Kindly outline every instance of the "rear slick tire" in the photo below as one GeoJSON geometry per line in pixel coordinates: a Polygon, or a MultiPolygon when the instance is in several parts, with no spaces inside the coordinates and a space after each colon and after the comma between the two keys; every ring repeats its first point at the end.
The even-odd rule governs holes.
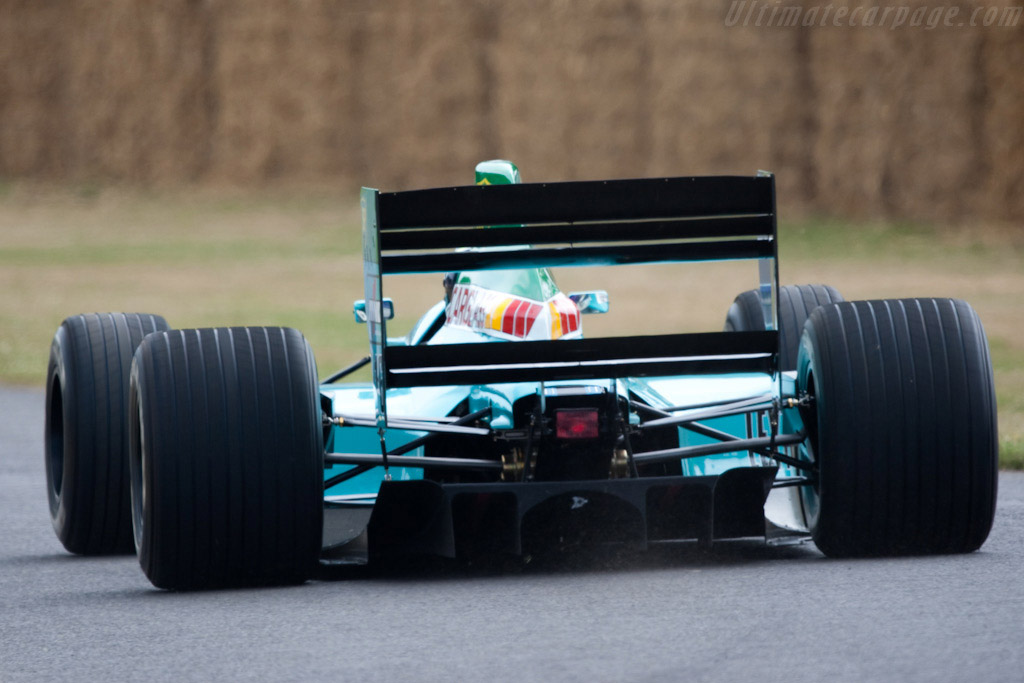
{"type": "Polygon", "coordinates": [[[300,583],[311,577],[318,566],[322,537],[323,474],[323,431],[315,364],[308,343],[298,331],[286,328],[222,328],[173,331],[149,336],[138,349],[132,368],[130,391],[130,449],[132,513],[136,546],[143,571],[156,587],[176,590],[300,583]]]}
{"type": "Polygon", "coordinates": [[[805,453],[818,465],[817,484],[803,488],[810,530],[817,547],[828,556],[866,556],[971,552],[979,548],[988,536],[994,516],[997,487],[998,444],[992,368],[985,335],[979,317],[966,302],[944,298],[846,302],[819,307],[808,318],[801,344],[798,365],[798,390],[813,399],[802,412],[809,437],[805,453]]]}
{"type": "Polygon", "coordinates": [[[133,553],[129,492],[127,418],[129,374],[134,351],[148,333],[169,328],[161,316],[131,313],[94,313],[69,317],[62,322],[52,341],[47,377],[44,446],[48,499],[52,525],[58,538],[69,552],[86,555],[133,553]]]}

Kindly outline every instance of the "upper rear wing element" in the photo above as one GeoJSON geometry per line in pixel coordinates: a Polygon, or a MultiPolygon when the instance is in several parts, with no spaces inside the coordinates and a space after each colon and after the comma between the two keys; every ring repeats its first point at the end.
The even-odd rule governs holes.
{"type": "Polygon", "coordinates": [[[379,417],[383,418],[384,391],[390,387],[737,372],[774,372],[777,350],[777,235],[774,175],[762,172],[755,176],[721,176],[453,187],[390,193],[362,189],[365,299],[379,417]],[[769,329],[759,332],[682,334],[524,342],[496,345],[488,343],[387,348],[382,302],[382,276],[393,274],[562,266],[613,265],[736,259],[759,259],[760,289],[769,329]]]}

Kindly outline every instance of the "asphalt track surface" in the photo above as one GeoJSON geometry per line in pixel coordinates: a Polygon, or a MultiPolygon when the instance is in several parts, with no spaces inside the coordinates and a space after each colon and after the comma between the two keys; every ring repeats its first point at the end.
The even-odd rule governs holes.
{"type": "Polygon", "coordinates": [[[825,559],[811,544],[786,547],[734,544],[705,551],[687,548],[645,556],[550,559],[520,567],[415,567],[374,574],[346,571],[298,587],[174,594],[153,589],[132,557],[81,558],[66,554],[53,534],[48,517],[42,461],[43,394],[37,389],[0,389],[0,681],[329,680],[340,681],[748,681],[1024,681],[1024,473],[1003,473],[995,528],[980,552],[964,556],[842,561],[825,559]]]}

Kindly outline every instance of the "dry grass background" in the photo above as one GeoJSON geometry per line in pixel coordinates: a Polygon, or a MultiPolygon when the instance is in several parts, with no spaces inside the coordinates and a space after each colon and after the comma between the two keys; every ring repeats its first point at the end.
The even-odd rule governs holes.
{"type": "MultiPolygon", "coordinates": [[[[779,175],[781,202],[789,212],[941,221],[1019,222],[1024,214],[1024,19],[1014,27],[885,28],[724,26],[728,3],[717,0],[526,0],[509,4],[482,0],[254,0],[54,2],[0,1],[0,176],[86,183],[264,185],[269,184],[368,184],[390,189],[466,182],[468,169],[480,158],[504,157],[518,160],[528,180],[749,172],[766,167],[779,175]]],[[[980,3],[957,2],[963,20],[980,3]]],[[[933,6],[908,0],[911,9],[933,6]]],[[[863,6],[859,0],[829,4],[863,6]]]]}

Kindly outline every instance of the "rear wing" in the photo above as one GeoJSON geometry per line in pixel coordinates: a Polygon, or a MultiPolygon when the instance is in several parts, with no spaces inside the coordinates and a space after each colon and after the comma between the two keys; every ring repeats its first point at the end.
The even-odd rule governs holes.
{"type": "Polygon", "coordinates": [[[384,391],[396,387],[743,372],[775,373],[777,351],[777,235],[774,175],[762,172],[755,176],[722,176],[454,187],[390,193],[364,188],[362,194],[365,295],[379,423],[384,419],[384,391]],[[760,290],[768,329],[764,331],[658,335],[568,340],[387,347],[381,282],[384,275],[475,270],[725,260],[759,259],[760,290]]]}

